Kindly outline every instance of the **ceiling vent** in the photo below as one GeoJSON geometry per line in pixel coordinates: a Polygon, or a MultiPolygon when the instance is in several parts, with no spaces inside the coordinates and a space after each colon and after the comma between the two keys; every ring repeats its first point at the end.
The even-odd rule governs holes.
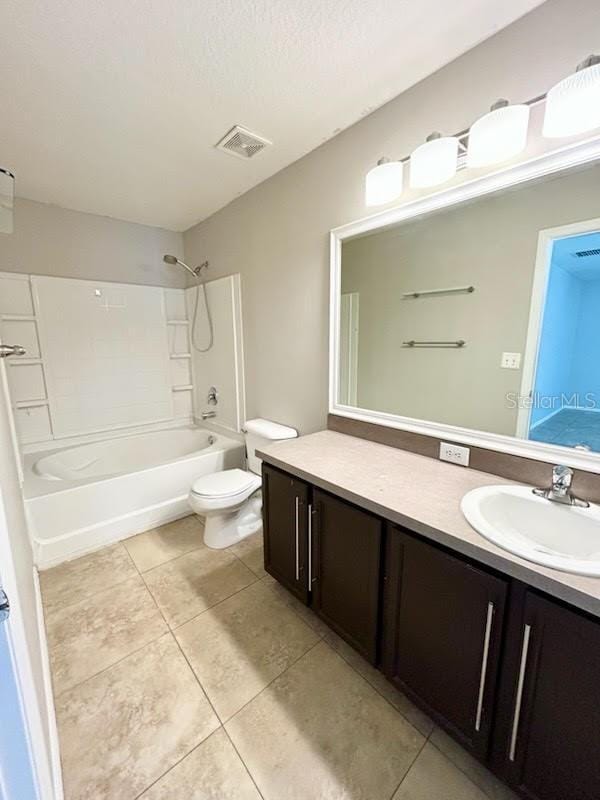
{"type": "Polygon", "coordinates": [[[260,152],[267,146],[273,144],[270,141],[236,124],[217,144],[216,148],[224,151],[228,153],[244,159],[250,159],[260,152]]]}
{"type": "Polygon", "coordinates": [[[574,255],[578,258],[583,258],[587,257],[600,255],[600,248],[593,249],[579,251],[575,251],[574,255]]]}

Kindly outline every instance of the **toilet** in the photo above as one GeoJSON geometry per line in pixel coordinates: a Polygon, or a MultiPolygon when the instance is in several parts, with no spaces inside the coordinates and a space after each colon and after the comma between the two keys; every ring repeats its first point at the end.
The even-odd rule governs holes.
{"type": "Polygon", "coordinates": [[[294,438],[298,435],[296,429],[263,419],[248,420],[244,430],[247,453],[247,469],[231,469],[213,473],[200,477],[193,483],[189,496],[189,503],[195,513],[205,517],[204,541],[207,546],[214,549],[226,548],[260,530],[262,526],[261,459],[256,456],[256,450],[266,446],[272,442],[294,438]]]}

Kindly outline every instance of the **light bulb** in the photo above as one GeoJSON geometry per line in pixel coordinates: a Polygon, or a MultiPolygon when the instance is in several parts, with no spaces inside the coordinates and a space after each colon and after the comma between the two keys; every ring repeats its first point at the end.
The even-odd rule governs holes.
{"type": "Polygon", "coordinates": [[[600,56],[591,56],[578,66],[577,71],[555,85],[547,94],[543,131],[543,135],[548,138],[556,138],[576,135],[600,127],[600,56]]]}
{"type": "Polygon", "coordinates": [[[522,104],[509,105],[507,100],[500,100],[492,106],[489,113],[480,118],[471,126],[468,139],[467,167],[482,167],[506,161],[524,150],[526,145],[529,119],[529,106],[522,104]]]}
{"type": "Polygon", "coordinates": [[[456,174],[457,166],[459,139],[453,136],[445,137],[438,133],[433,133],[428,137],[426,142],[418,147],[410,156],[410,185],[414,188],[427,188],[447,181],[456,174]]]}
{"type": "Polygon", "coordinates": [[[365,180],[365,201],[367,206],[374,206],[388,203],[399,197],[403,189],[403,166],[402,162],[385,159],[380,159],[376,167],[372,168],[367,174],[365,180]]]}

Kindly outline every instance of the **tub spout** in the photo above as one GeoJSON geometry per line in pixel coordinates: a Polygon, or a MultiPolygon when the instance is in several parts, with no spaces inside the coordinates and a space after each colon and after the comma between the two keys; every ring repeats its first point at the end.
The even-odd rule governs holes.
{"type": "Polygon", "coordinates": [[[201,419],[204,421],[210,419],[215,418],[217,415],[215,411],[206,411],[201,413],[201,419]]]}

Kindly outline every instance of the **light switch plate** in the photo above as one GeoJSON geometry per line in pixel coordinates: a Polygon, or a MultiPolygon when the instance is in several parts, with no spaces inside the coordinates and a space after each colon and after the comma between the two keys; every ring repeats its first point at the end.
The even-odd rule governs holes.
{"type": "Polygon", "coordinates": [[[469,464],[470,452],[470,448],[449,443],[441,442],[440,447],[439,458],[441,460],[457,464],[467,467],[469,464]]]}
{"type": "Polygon", "coordinates": [[[521,353],[503,352],[501,362],[501,367],[505,369],[520,369],[521,361],[521,353]]]}

